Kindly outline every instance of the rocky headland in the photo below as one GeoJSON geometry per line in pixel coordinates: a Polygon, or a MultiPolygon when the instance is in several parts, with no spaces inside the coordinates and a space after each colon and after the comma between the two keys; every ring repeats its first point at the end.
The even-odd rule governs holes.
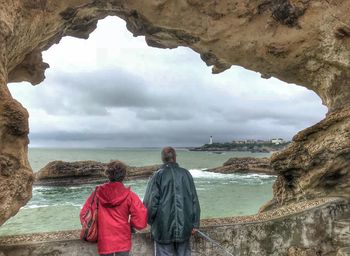
{"type": "Polygon", "coordinates": [[[264,153],[268,153],[280,151],[286,149],[290,143],[291,142],[284,142],[279,144],[275,144],[268,141],[256,142],[252,142],[248,141],[250,142],[235,143],[237,142],[225,143],[221,143],[205,144],[199,147],[189,148],[190,151],[208,151],[216,153],[219,153],[223,151],[235,151],[250,152],[254,153],[259,152],[264,153]]]}
{"type": "MultiPolygon", "coordinates": [[[[94,183],[99,183],[108,181],[104,173],[107,163],[103,163],[95,161],[82,161],[70,162],[58,161],[54,161],[49,163],[44,167],[40,170],[34,174],[35,178],[34,185],[59,186],[68,186],[85,184],[94,183]]],[[[126,180],[139,179],[143,178],[147,178],[159,169],[160,165],[151,165],[153,166],[136,167],[128,166],[126,180]]]]}
{"type": "Polygon", "coordinates": [[[218,167],[205,170],[206,171],[226,174],[237,173],[252,173],[272,175],[276,175],[270,164],[270,159],[268,158],[264,158],[242,157],[233,157],[235,158],[231,158],[224,163],[223,166],[218,167]]]}

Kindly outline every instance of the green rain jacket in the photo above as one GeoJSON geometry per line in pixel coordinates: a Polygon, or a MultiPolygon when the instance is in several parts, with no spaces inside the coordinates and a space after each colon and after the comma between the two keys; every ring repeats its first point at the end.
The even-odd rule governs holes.
{"type": "Polygon", "coordinates": [[[144,203],[148,211],[148,222],[151,226],[151,233],[154,240],[160,243],[182,242],[189,239],[193,228],[199,228],[200,218],[200,207],[195,186],[191,175],[189,171],[181,167],[176,163],[166,163],[150,178],[144,199],[144,203]]]}

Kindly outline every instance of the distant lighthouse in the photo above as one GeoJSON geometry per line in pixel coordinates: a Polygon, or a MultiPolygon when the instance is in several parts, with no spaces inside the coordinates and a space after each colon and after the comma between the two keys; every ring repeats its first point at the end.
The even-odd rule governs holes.
{"type": "Polygon", "coordinates": [[[213,144],[213,137],[211,136],[210,135],[209,142],[210,145],[213,144]]]}

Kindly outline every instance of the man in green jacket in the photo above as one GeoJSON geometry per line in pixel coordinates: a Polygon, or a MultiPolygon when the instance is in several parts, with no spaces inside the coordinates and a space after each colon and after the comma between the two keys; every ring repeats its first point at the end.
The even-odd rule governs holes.
{"type": "Polygon", "coordinates": [[[200,207],[195,186],[191,175],[189,171],[180,167],[176,162],[176,151],[171,147],[167,147],[162,150],[162,160],[164,164],[151,178],[148,184],[144,199],[144,203],[148,211],[148,222],[151,226],[151,231],[152,237],[155,241],[156,256],[170,255],[183,256],[191,256],[190,241],[191,234],[195,233],[196,229],[199,228],[200,218],[200,207]]]}

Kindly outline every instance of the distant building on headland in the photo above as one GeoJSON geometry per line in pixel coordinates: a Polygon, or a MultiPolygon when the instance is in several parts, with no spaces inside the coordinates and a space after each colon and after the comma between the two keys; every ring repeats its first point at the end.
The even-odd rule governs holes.
{"type": "Polygon", "coordinates": [[[284,143],[284,140],[281,138],[275,138],[271,140],[271,144],[272,142],[273,144],[278,145],[284,143]]]}
{"type": "Polygon", "coordinates": [[[235,144],[245,145],[246,144],[262,144],[271,143],[277,145],[285,143],[285,141],[281,138],[273,138],[275,139],[267,140],[262,140],[260,139],[256,140],[252,139],[240,140],[233,140],[232,143],[235,144]]]}
{"type": "Polygon", "coordinates": [[[232,143],[237,144],[254,144],[259,142],[256,140],[248,139],[246,140],[233,140],[232,143]]]}
{"type": "Polygon", "coordinates": [[[285,141],[281,138],[277,138],[265,140],[257,139],[256,140],[252,139],[246,139],[234,140],[230,142],[216,142],[218,141],[213,142],[213,136],[209,136],[209,143],[203,145],[199,147],[191,148],[188,150],[193,151],[212,151],[215,153],[225,151],[248,151],[253,153],[258,152],[266,153],[279,151],[287,147],[290,142],[285,141]]]}

